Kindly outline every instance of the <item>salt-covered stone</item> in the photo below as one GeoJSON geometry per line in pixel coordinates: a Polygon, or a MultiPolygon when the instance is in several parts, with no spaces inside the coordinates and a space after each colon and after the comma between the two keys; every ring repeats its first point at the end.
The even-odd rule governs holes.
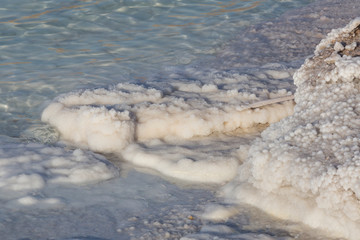
{"type": "Polygon", "coordinates": [[[296,104],[294,114],[272,125],[262,133],[261,138],[257,139],[250,148],[248,156],[243,165],[239,169],[237,178],[224,189],[226,196],[233,201],[251,204],[279,217],[303,222],[309,226],[331,232],[333,236],[342,237],[350,239],[358,239],[360,235],[360,190],[359,186],[360,178],[360,158],[359,154],[360,138],[360,50],[359,44],[353,44],[360,42],[360,17],[348,24],[345,28],[333,30],[317,47],[313,57],[307,59],[301,68],[294,74],[294,82],[297,87],[295,98],[296,104]]]}

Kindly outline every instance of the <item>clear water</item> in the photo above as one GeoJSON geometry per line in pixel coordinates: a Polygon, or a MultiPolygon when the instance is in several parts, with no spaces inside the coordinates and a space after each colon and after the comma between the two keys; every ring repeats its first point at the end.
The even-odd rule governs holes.
{"type": "Polygon", "coordinates": [[[168,66],[182,66],[213,58],[217,51],[245,27],[269,19],[273,19],[288,10],[311,2],[310,0],[292,1],[278,1],[274,0],[260,1],[249,0],[229,1],[208,0],[204,1],[171,1],[167,0],[151,1],[112,1],[108,0],[90,1],[2,1],[0,9],[0,110],[0,134],[17,138],[24,134],[25,129],[39,124],[39,117],[46,103],[58,95],[75,89],[99,87],[124,82],[144,82],[168,66]]]}

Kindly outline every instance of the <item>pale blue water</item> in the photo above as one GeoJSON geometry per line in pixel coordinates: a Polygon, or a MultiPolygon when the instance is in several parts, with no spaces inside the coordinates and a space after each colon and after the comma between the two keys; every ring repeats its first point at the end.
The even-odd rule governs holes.
{"type": "MultiPolygon", "coordinates": [[[[0,134],[18,138],[28,128],[39,123],[40,114],[47,102],[62,93],[81,88],[90,88],[115,84],[121,82],[145,82],[161,70],[169,66],[182,66],[211,60],[217,52],[247,26],[272,19],[289,10],[306,4],[313,1],[309,0],[279,1],[275,0],[257,1],[253,0],[223,1],[210,0],[202,1],[185,0],[177,1],[162,0],[144,1],[113,1],[109,0],[89,1],[34,1],[1,1],[0,13],[0,134]]],[[[170,77],[165,81],[171,81],[170,77]]]]}

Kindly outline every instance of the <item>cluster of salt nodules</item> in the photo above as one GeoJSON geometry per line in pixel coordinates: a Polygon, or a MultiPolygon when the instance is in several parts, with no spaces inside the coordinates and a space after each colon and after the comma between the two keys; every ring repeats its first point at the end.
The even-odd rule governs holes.
{"type": "MultiPolygon", "coordinates": [[[[62,140],[78,147],[85,148],[98,152],[114,154],[124,160],[139,166],[149,168],[169,177],[193,182],[222,183],[230,180],[235,176],[239,162],[235,154],[226,155],[224,148],[216,152],[218,142],[208,142],[213,150],[205,151],[203,146],[199,150],[195,146],[207,145],[204,138],[214,133],[226,133],[259,125],[273,123],[293,113],[293,96],[286,91],[268,92],[264,94],[258,91],[259,97],[252,93],[244,92],[237,78],[233,78],[228,84],[179,82],[174,81],[165,86],[154,85],[122,83],[108,89],[97,89],[74,92],[59,97],[46,108],[42,115],[42,120],[50,124],[57,129],[62,140]],[[201,141],[195,139],[202,136],[201,141]]],[[[287,78],[288,72],[268,71],[269,75],[279,79],[287,78]]]]}
{"type": "Polygon", "coordinates": [[[317,46],[314,56],[308,59],[294,75],[294,81],[297,87],[295,98],[296,105],[292,116],[285,118],[266,129],[250,148],[248,157],[240,167],[236,178],[225,187],[224,192],[230,201],[252,204],[278,217],[302,222],[312,227],[326,231],[335,236],[353,239],[358,239],[360,235],[360,17],[347,24],[346,28],[334,30],[317,46]]]}
{"type": "Polygon", "coordinates": [[[110,89],[85,90],[64,95],[59,97],[45,109],[42,115],[42,120],[54,126],[59,132],[62,139],[78,146],[88,148],[94,151],[103,152],[118,152],[132,143],[152,139],[162,139],[168,137],[175,137],[183,139],[189,139],[199,136],[208,136],[215,132],[230,132],[240,128],[248,128],[258,124],[266,124],[275,122],[293,113],[293,96],[289,95],[274,99],[257,102],[252,101],[255,96],[243,96],[235,89],[235,91],[218,89],[216,84],[205,84],[197,89],[193,86],[182,89],[177,88],[161,90],[134,84],[121,83],[110,89]],[[250,102],[245,105],[244,100],[250,102]]]}

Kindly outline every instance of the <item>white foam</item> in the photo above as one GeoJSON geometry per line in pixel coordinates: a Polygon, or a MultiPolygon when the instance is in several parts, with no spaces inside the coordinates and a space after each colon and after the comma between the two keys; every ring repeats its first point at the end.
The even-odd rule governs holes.
{"type": "Polygon", "coordinates": [[[360,108],[360,89],[359,84],[360,70],[360,61],[358,56],[344,55],[337,54],[339,46],[335,46],[339,38],[352,38],[350,32],[360,24],[360,19],[356,19],[343,29],[335,30],[330,33],[327,38],[320,43],[316,49],[314,58],[308,59],[294,76],[294,81],[298,88],[295,94],[296,105],[294,114],[272,125],[262,133],[261,138],[257,139],[250,148],[249,155],[239,170],[238,175],[224,190],[226,196],[236,202],[243,202],[254,205],[278,217],[292,220],[301,221],[312,227],[330,232],[334,236],[356,239],[360,236],[360,212],[359,207],[360,187],[360,123],[359,118],[360,108]],[[335,50],[337,56],[329,62],[322,55],[335,50]]]}

